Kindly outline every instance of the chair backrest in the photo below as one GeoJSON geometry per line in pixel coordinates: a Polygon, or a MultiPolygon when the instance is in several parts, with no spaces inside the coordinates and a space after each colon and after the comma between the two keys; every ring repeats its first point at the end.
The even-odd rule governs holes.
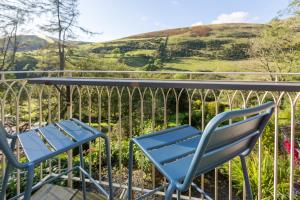
{"type": "MultiPolygon", "coordinates": [[[[0,150],[3,152],[7,159],[9,163],[15,166],[20,168],[22,166],[17,160],[14,154],[13,155],[13,151],[8,143],[8,139],[12,139],[12,142],[16,142],[13,139],[13,137],[8,138],[8,134],[2,124],[1,122],[0,125],[0,150]]],[[[12,146],[14,146],[13,144],[12,146]]]]}
{"type": "Polygon", "coordinates": [[[189,185],[194,177],[195,176],[207,172],[228,161],[239,155],[247,156],[253,148],[273,113],[275,105],[272,101],[259,106],[247,109],[224,112],[215,116],[207,125],[201,137],[188,172],[183,184],[189,185]],[[229,125],[221,126],[222,122],[243,117],[242,120],[233,123],[229,125]]]}

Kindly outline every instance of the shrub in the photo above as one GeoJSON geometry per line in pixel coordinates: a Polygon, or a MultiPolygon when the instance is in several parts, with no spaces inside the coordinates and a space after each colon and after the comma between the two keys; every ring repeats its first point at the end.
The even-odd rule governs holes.
{"type": "Polygon", "coordinates": [[[149,59],[149,63],[146,65],[145,65],[144,69],[147,71],[155,71],[163,68],[163,64],[161,60],[162,59],[151,59],[153,58],[149,59]]]}
{"type": "Polygon", "coordinates": [[[120,54],[121,52],[120,48],[116,48],[112,50],[111,53],[116,54],[120,54]]]}

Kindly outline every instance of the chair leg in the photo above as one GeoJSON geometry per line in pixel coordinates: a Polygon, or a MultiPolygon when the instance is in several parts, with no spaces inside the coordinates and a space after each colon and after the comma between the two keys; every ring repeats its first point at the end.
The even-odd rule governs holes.
{"type": "Polygon", "coordinates": [[[253,200],[253,196],[250,183],[247,169],[245,157],[244,156],[240,156],[242,167],[244,178],[245,184],[246,186],[247,196],[249,200],[253,200]]]}
{"type": "Polygon", "coordinates": [[[3,178],[2,184],[2,188],[0,196],[0,199],[4,199],[5,198],[7,186],[10,172],[12,168],[12,167],[7,161],[7,165],[5,170],[5,174],[3,178]]]}
{"type": "Polygon", "coordinates": [[[24,195],[24,200],[30,200],[32,189],[34,174],[34,166],[33,164],[29,166],[28,171],[27,179],[26,184],[27,182],[24,195]]]}
{"type": "Polygon", "coordinates": [[[173,184],[171,182],[170,185],[168,187],[166,192],[165,193],[165,200],[172,200],[172,196],[174,192],[175,188],[173,184]]]}
{"type": "Polygon", "coordinates": [[[134,145],[133,141],[130,141],[129,148],[129,158],[128,173],[128,200],[131,200],[132,198],[132,178],[133,162],[133,145],[134,145]]]}
{"type": "MultiPolygon", "coordinates": [[[[82,185],[83,199],[86,200],[86,189],[85,176],[83,172],[81,170],[80,172],[82,185]]],[[[80,145],[79,148],[80,164],[80,166],[83,170],[84,168],[84,163],[83,152],[82,145],[80,145]]]]}
{"type": "Polygon", "coordinates": [[[110,143],[108,137],[104,137],[105,143],[106,155],[107,155],[106,159],[108,171],[109,191],[109,200],[112,200],[113,198],[113,192],[112,175],[111,162],[110,147],[110,143]]]}
{"type": "Polygon", "coordinates": [[[177,200],[180,200],[181,198],[181,193],[178,189],[176,192],[177,192],[177,200]]]}

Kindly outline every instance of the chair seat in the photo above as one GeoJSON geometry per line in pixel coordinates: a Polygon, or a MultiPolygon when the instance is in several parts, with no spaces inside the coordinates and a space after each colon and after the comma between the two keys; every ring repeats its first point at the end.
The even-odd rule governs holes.
{"type": "Polygon", "coordinates": [[[183,125],[175,128],[172,128],[135,138],[133,140],[141,149],[145,154],[154,164],[167,178],[178,181],[182,181],[186,175],[193,157],[195,151],[200,140],[202,132],[195,128],[191,126],[187,125],[183,125]]]}
{"type": "Polygon", "coordinates": [[[70,119],[68,120],[64,120],[57,123],[50,124],[44,127],[31,130],[18,135],[18,139],[22,147],[27,158],[31,162],[42,161],[66,151],[74,148],[82,144],[92,140],[100,136],[102,133],[95,129],[90,127],[76,119],[70,119]]]}

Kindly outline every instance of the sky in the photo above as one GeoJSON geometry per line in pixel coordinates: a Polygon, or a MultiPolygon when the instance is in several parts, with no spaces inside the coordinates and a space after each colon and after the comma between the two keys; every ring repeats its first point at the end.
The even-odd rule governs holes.
{"type": "Polygon", "coordinates": [[[79,8],[80,14],[79,21],[79,25],[88,29],[91,31],[101,33],[99,35],[91,37],[83,34],[79,34],[78,40],[91,41],[107,41],[141,33],[172,28],[182,27],[186,27],[204,24],[211,24],[235,22],[262,23],[266,23],[276,16],[278,11],[287,7],[289,0],[79,0],[79,8]]]}

